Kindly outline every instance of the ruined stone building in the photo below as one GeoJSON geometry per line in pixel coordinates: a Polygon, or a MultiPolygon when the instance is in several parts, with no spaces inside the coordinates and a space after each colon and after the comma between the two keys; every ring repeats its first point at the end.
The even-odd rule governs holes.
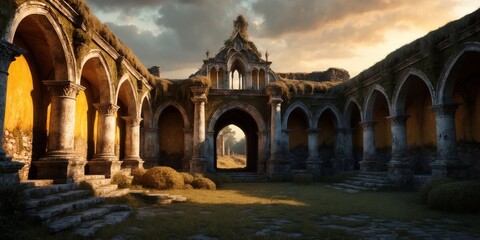
{"type": "Polygon", "coordinates": [[[235,21],[233,33],[225,33],[225,45],[216,53],[207,52],[201,69],[186,80],[170,80],[161,78],[158,67],[147,70],[132,52],[117,39],[110,30],[91,14],[83,1],[63,0],[14,1],[7,0],[0,27],[0,107],[3,143],[1,173],[10,173],[20,169],[20,179],[54,179],[59,182],[76,181],[87,175],[100,174],[110,176],[122,168],[147,168],[158,165],[170,166],[178,170],[196,172],[223,171],[216,166],[216,141],[219,131],[232,123],[242,129],[246,137],[247,163],[245,168],[237,171],[252,172],[270,177],[302,170],[319,176],[357,169],[361,171],[388,171],[391,179],[399,185],[410,185],[414,175],[448,176],[460,178],[480,178],[480,10],[476,11],[392,52],[383,60],[351,79],[345,70],[331,68],[325,72],[303,73],[278,73],[269,67],[272,62],[267,53],[262,55],[248,35],[248,25],[241,16],[235,21]]]}

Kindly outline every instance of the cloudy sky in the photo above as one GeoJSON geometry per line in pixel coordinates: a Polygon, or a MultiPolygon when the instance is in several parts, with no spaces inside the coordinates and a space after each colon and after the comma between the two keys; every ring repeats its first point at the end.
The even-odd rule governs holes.
{"type": "Polygon", "coordinates": [[[157,65],[161,66],[163,78],[186,78],[200,67],[205,56],[206,49],[210,49],[212,55],[216,54],[233,30],[233,20],[241,13],[249,23],[250,40],[254,41],[258,49],[263,53],[268,49],[273,70],[279,72],[301,72],[322,71],[332,67],[345,68],[353,76],[382,59],[390,52],[450,22],[476,10],[480,5],[480,0],[306,0],[87,0],[93,12],[115,32],[120,39],[134,51],[146,67],[157,65]]]}

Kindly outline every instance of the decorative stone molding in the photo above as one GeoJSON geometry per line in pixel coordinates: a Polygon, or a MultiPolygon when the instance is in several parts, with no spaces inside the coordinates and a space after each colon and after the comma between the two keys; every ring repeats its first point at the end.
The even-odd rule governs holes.
{"type": "Polygon", "coordinates": [[[454,116],[457,108],[458,108],[459,104],[454,103],[452,104],[442,104],[436,105],[431,107],[432,111],[434,111],[435,112],[437,116],[454,116]]]}
{"type": "Polygon", "coordinates": [[[408,115],[399,115],[395,116],[390,116],[386,118],[389,119],[391,121],[392,125],[399,126],[405,126],[406,124],[406,122],[409,117],[408,115]]]}
{"type": "Polygon", "coordinates": [[[120,107],[118,105],[107,103],[108,104],[94,103],[94,106],[100,114],[105,115],[114,116],[116,112],[117,112],[120,107]]]}
{"type": "Polygon", "coordinates": [[[141,122],[143,119],[144,118],[129,116],[122,116],[121,118],[125,121],[127,126],[132,127],[139,126],[141,122]]]}
{"type": "Polygon", "coordinates": [[[360,122],[360,124],[364,130],[368,130],[373,131],[375,126],[378,123],[374,121],[366,121],[364,122],[360,122]]]}
{"type": "Polygon", "coordinates": [[[194,95],[195,96],[191,99],[194,103],[201,102],[206,102],[207,100],[207,95],[208,87],[204,86],[191,86],[190,89],[194,95]]]}
{"type": "Polygon", "coordinates": [[[85,90],[85,87],[67,80],[44,80],[46,81],[41,81],[45,84],[52,95],[52,97],[58,97],[74,99],[75,100],[79,92],[85,90]]]}
{"type": "Polygon", "coordinates": [[[8,75],[8,69],[11,63],[11,62],[15,61],[16,57],[20,56],[21,54],[25,54],[26,52],[25,50],[18,47],[2,39],[0,39],[0,73],[2,73],[8,75]]]}

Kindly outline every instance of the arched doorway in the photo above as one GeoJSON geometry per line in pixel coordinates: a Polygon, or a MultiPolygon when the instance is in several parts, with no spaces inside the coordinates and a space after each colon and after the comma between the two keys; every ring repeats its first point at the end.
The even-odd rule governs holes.
{"type": "Polygon", "coordinates": [[[324,110],[318,119],[317,125],[318,133],[317,138],[318,136],[317,144],[318,142],[318,155],[323,164],[322,169],[323,173],[327,175],[332,174],[336,171],[339,166],[335,166],[340,163],[335,162],[336,139],[336,119],[335,115],[332,110],[328,109],[324,110]]]}
{"type": "Polygon", "coordinates": [[[307,130],[309,127],[309,122],[306,114],[301,108],[297,107],[288,115],[287,125],[288,139],[288,157],[290,160],[292,170],[293,169],[306,169],[306,160],[308,157],[308,134],[307,130]]]}
{"type": "Polygon", "coordinates": [[[184,142],[185,144],[184,135],[184,122],[183,117],[181,113],[176,107],[172,106],[168,106],[161,112],[158,121],[158,132],[159,164],[163,166],[168,166],[173,168],[177,170],[183,170],[184,148],[184,142]]]}
{"type": "Polygon", "coordinates": [[[214,167],[216,171],[241,171],[256,172],[257,170],[259,137],[258,136],[259,129],[255,120],[251,115],[244,111],[239,109],[232,109],[223,113],[218,119],[215,123],[214,128],[213,143],[213,147],[218,145],[217,141],[221,130],[230,125],[235,125],[244,132],[245,138],[246,154],[245,152],[246,160],[246,166],[243,168],[236,168],[230,169],[219,167],[217,151],[213,151],[214,157],[214,167]]]}
{"type": "Polygon", "coordinates": [[[232,170],[235,169],[240,171],[246,168],[247,165],[246,162],[247,149],[245,133],[236,125],[230,124],[221,129],[217,135],[216,142],[216,157],[217,155],[216,168],[219,169],[228,169],[232,170]]]}
{"type": "Polygon", "coordinates": [[[362,121],[360,107],[354,100],[347,102],[347,106],[344,114],[345,120],[346,131],[345,150],[347,162],[350,162],[350,166],[344,166],[348,169],[359,170],[361,165],[359,164],[363,157],[363,130],[360,124],[362,121]]]}

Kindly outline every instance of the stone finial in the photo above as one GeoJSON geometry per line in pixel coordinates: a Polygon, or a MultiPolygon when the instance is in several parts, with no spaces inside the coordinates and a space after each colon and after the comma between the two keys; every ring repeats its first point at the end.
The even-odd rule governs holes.
{"type": "Polygon", "coordinates": [[[209,49],[207,49],[206,54],[207,59],[210,59],[210,53],[209,49]]]}
{"type": "Polygon", "coordinates": [[[265,53],[266,62],[267,60],[268,62],[269,53],[268,52],[268,48],[265,53]]]}

